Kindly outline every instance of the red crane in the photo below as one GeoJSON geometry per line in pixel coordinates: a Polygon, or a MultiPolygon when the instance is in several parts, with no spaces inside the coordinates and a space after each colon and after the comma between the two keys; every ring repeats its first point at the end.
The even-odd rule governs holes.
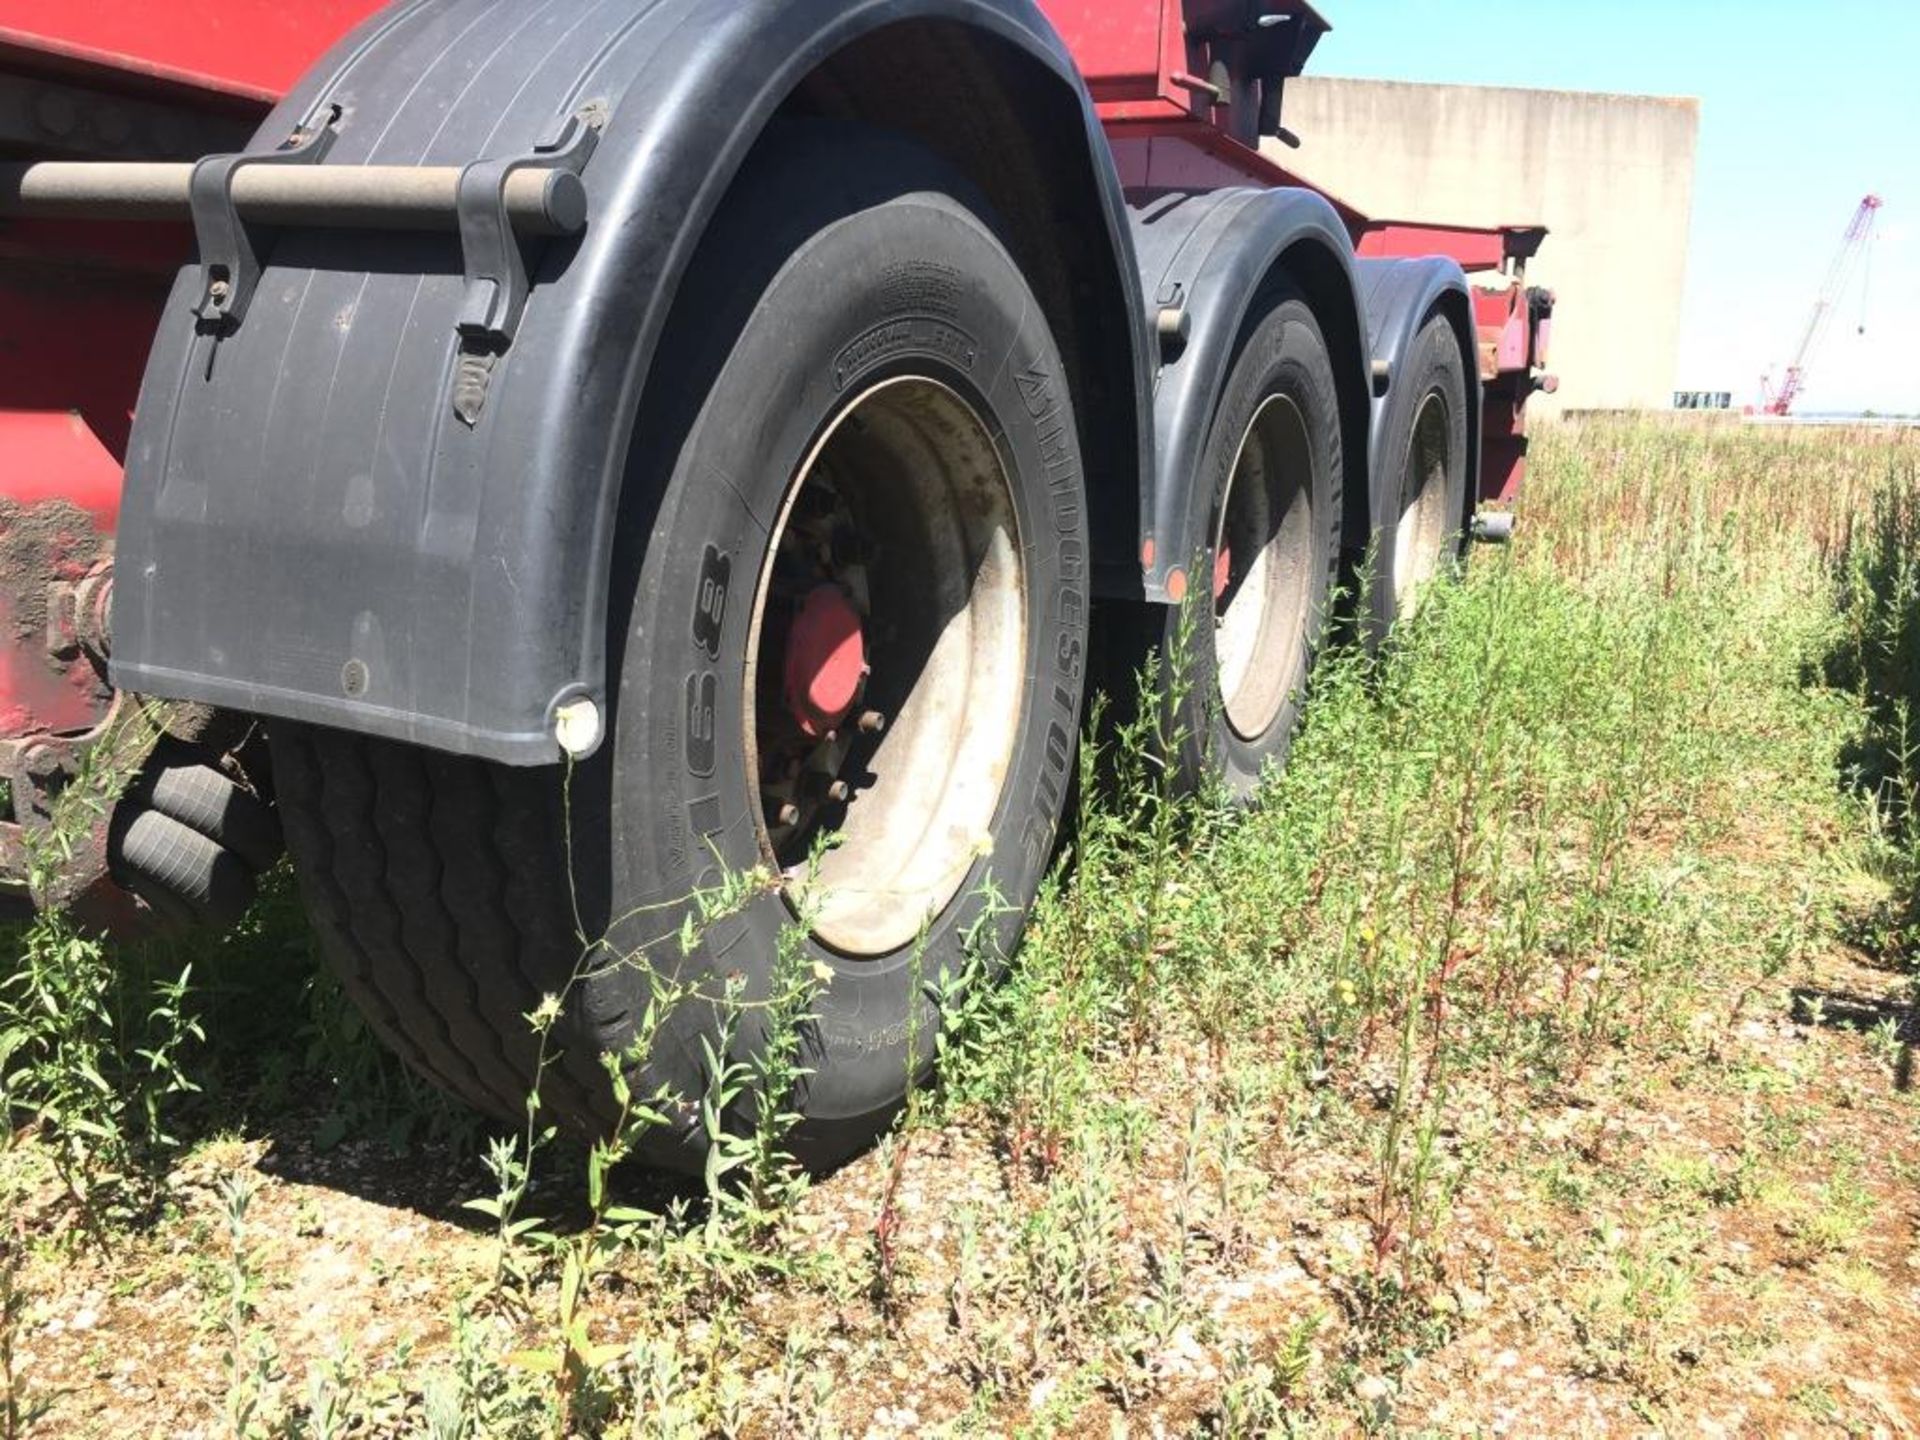
{"type": "Polygon", "coordinates": [[[1772,391],[1765,376],[1762,381],[1762,408],[1765,414],[1788,416],[1804,385],[1806,369],[1822,337],[1835,304],[1869,240],[1878,210],[1883,203],[1879,195],[1867,194],[1858,204],[1828,271],[1798,347],[1777,391],[1772,391]]]}

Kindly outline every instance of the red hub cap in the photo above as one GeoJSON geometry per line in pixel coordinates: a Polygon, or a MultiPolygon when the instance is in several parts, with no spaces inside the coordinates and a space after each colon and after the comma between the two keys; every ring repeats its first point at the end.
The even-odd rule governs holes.
{"type": "Polygon", "coordinates": [[[839,585],[821,584],[807,594],[794,616],[785,655],[784,693],[789,713],[804,734],[816,740],[837,729],[854,706],[867,666],[860,614],[839,585]]]}

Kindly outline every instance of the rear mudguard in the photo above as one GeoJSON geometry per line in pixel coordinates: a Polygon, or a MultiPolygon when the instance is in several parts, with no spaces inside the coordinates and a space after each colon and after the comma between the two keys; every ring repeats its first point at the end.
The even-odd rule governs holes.
{"type": "Polygon", "coordinates": [[[663,326],[678,281],[748,150],[782,100],[824,59],[883,26],[927,20],[958,26],[1038,62],[1036,71],[1072,93],[1100,214],[1055,217],[1102,230],[1123,280],[1108,303],[1126,307],[1140,410],[1148,382],[1145,329],[1117,178],[1070,55],[1030,0],[410,0],[379,14],[332,51],[269,118],[251,149],[270,152],[303,123],[339,111],[334,142],[319,163],[468,164],[527,156],[583,109],[606,116],[585,169],[586,233],[531,254],[532,294],[509,347],[483,379],[461,363],[455,329],[467,294],[461,242],[450,235],[281,231],[244,319],[217,338],[194,321],[204,286],[197,265],[176,281],[147,372],[129,456],[113,620],[113,680],[127,689],[386,736],[521,765],[557,760],[556,719],[580,695],[605,704],[609,560],[631,430],[663,326]]]}
{"type": "Polygon", "coordinates": [[[1345,489],[1362,494],[1362,510],[1348,503],[1344,518],[1362,520],[1369,451],[1367,368],[1351,242],[1336,210],[1317,192],[1299,189],[1232,188],[1209,192],[1131,192],[1127,200],[1144,295],[1163,320],[1160,367],[1154,391],[1155,466],[1146,508],[1151,554],[1142,554],[1147,599],[1171,603],[1183,598],[1187,572],[1207,545],[1212,496],[1196,482],[1214,412],[1244,326],[1262,287],[1279,275],[1305,294],[1322,326],[1332,359],[1341,410],[1345,489]]]}
{"type": "MultiPolygon", "coordinates": [[[[1368,326],[1370,353],[1377,367],[1385,361],[1385,382],[1376,381],[1370,414],[1371,498],[1370,528],[1378,528],[1385,520],[1384,508],[1399,491],[1398,477],[1381,473],[1403,452],[1388,440],[1399,429],[1412,426],[1411,404],[1415,399],[1398,370],[1420,328],[1437,312],[1446,316],[1460,345],[1467,388],[1467,504],[1471,508],[1479,474],[1482,419],[1479,370],[1469,327],[1472,305],[1465,275],[1456,261],[1442,257],[1410,259],[1363,259],[1356,262],[1355,274],[1368,326]]],[[[1472,519],[1470,514],[1455,518],[1462,528],[1472,519]]]]}

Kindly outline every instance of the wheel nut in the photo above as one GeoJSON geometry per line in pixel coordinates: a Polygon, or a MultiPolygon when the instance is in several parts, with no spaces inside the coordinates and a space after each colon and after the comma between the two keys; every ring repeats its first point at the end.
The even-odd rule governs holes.
{"type": "Polygon", "coordinates": [[[857,725],[861,733],[872,735],[882,732],[886,725],[886,718],[881,712],[868,710],[858,717],[857,725]]]}
{"type": "Polygon", "coordinates": [[[844,780],[835,780],[828,786],[827,793],[830,799],[836,802],[844,803],[850,798],[851,792],[849,785],[844,780]]]}

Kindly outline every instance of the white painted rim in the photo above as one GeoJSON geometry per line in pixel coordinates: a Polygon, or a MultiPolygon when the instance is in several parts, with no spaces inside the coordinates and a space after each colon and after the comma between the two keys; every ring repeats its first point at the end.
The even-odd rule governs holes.
{"type": "Polygon", "coordinates": [[[1402,509],[1396,526],[1393,562],[1395,615],[1404,620],[1416,613],[1425,591],[1440,569],[1452,523],[1448,510],[1450,435],[1450,418],[1444,398],[1436,390],[1423,398],[1410,435],[1406,470],[1402,490],[1402,509]]]}
{"type": "Polygon", "coordinates": [[[1255,412],[1241,440],[1220,509],[1214,541],[1216,557],[1224,545],[1232,563],[1226,592],[1214,599],[1216,670],[1224,716],[1233,732],[1247,742],[1263,737],[1277,722],[1295,682],[1313,619],[1314,528],[1310,439],[1304,416],[1290,396],[1270,395],[1255,412]]]}
{"type": "MultiPolygon", "coordinates": [[[[814,938],[849,957],[877,958],[907,947],[955,898],[975,862],[986,853],[1021,729],[1027,658],[1026,579],[1010,476],[994,436],[973,405],[940,380],[910,375],[882,382],[856,397],[827,426],[788,488],[757,586],[748,639],[745,696],[749,782],[763,857],[780,872],[794,913],[811,915],[814,938]],[[884,732],[855,750],[843,777],[853,792],[833,826],[840,840],[810,868],[790,835],[778,849],[764,802],[755,720],[761,644],[777,554],[801,493],[822,483],[857,517],[870,555],[861,568],[872,602],[866,625],[871,676],[867,699],[887,713],[884,732]]],[[[781,684],[777,666],[765,683],[781,684]]]]}

